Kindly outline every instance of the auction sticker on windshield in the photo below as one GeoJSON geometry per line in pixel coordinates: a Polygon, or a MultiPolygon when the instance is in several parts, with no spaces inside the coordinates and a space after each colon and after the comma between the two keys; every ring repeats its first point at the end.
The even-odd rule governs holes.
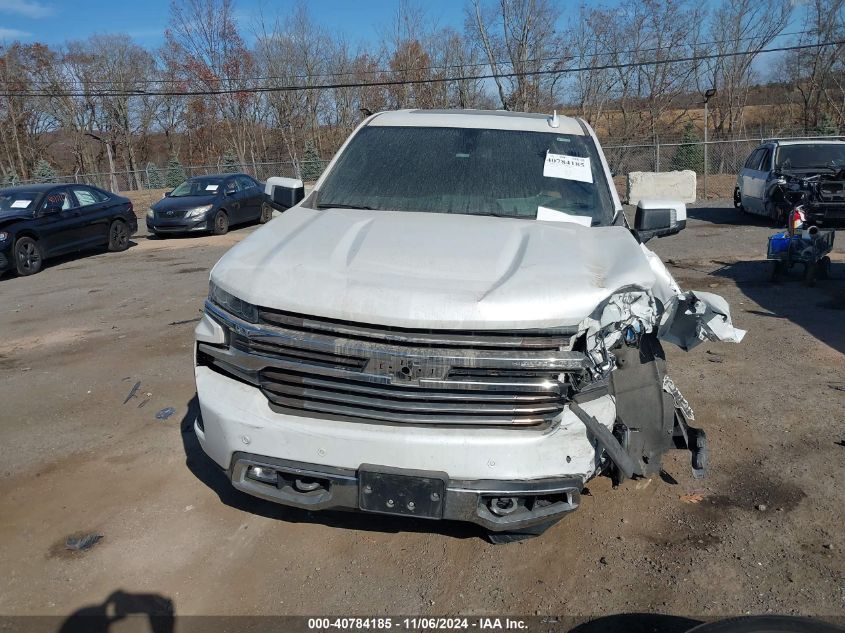
{"type": "Polygon", "coordinates": [[[32,201],[29,199],[16,199],[11,204],[11,208],[27,208],[32,201]]]}
{"type": "Polygon", "coordinates": [[[560,154],[547,153],[544,164],[543,176],[577,181],[591,183],[593,182],[591,167],[589,158],[578,157],[560,154]]]}

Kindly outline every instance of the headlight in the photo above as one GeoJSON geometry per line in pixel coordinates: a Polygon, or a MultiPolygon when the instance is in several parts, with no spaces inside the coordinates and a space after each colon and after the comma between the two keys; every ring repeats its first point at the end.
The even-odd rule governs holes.
{"type": "Polygon", "coordinates": [[[214,304],[235,316],[251,323],[257,323],[258,319],[258,307],[241,300],[227,292],[221,289],[212,282],[209,282],[209,300],[214,304]]]}
{"type": "Polygon", "coordinates": [[[207,205],[205,206],[193,208],[187,211],[184,217],[187,218],[197,218],[202,216],[211,209],[213,205],[207,205]]]}
{"type": "Polygon", "coordinates": [[[147,220],[148,219],[154,219],[155,212],[154,211],[152,208],[149,208],[146,213],[147,220]]]}
{"type": "Polygon", "coordinates": [[[5,231],[0,231],[0,243],[2,243],[10,239],[10,233],[5,231]]]}

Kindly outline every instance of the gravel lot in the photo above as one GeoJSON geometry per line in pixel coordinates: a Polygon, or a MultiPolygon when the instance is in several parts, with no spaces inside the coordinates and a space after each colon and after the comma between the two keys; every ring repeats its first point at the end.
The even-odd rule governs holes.
{"type": "Polygon", "coordinates": [[[53,261],[37,277],[0,279],[0,570],[0,614],[67,614],[102,602],[116,590],[166,597],[180,614],[457,614],[572,615],[584,620],[613,614],[658,613],[697,618],[754,613],[845,615],[845,562],[841,527],[845,518],[845,256],[834,252],[833,279],[806,288],[797,274],[775,285],[769,281],[764,245],[771,229],[734,211],[727,201],[691,209],[687,231],[652,243],[683,287],[721,293],[731,302],[735,323],[749,332],[742,345],[703,344],[688,354],[667,345],[671,372],[711,439],[711,475],[701,482],[691,479],[687,453],[671,453],[663,477],[626,483],[614,490],[605,478],[593,481],[580,509],[537,540],[504,546],[489,545],[474,526],[422,523],[342,513],[315,514],[284,508],[237,493],[202,453],[190,428],[196,411],[191,359],[192,331],[206,292],[209,267],[230,247],[256,228],[239,228],[228,235],[156,241],[140,235],[126,254],[99,253],[53,261]],[[69,552],[63,546],[68,535],[93,531],[105,537],[88,552],[69,552]],[[177,410],[168,420],[158,421],[155,413],[168,406],[177,410]],[[138,395],[123,403],[138,380],[138,395]]]}

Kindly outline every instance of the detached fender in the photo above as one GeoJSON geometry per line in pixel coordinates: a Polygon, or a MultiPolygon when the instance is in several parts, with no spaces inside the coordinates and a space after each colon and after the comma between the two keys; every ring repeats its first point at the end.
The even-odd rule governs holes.
{"type": "Polygon", "coordinates": [[[731,318],[729,305],[723,297],[712,293],[700,291],[689,291],[674,298],[671,306],[667,306],[666,318],[661,325],[658,332],[659,338],[675,344],[683,350],[688,351],[703,341],[718,341],[740,343],[747,332],[734,327],[731,318]]]}
{"type": "Polygon", "coordinates": [[[674,344],[687,351],[706,340],[740,343],[747,332],[743,330],[733,327],[728,303],[723,297],[709,292],[697,291],[683,292],[660,258],[645,246],[640,245],[656,279],[652,291],[664,308],[658,329],[658,338],[674,344]]]}

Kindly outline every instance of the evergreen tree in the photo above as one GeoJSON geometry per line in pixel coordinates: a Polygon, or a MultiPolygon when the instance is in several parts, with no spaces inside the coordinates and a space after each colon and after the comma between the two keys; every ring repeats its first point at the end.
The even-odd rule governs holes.
{"type": "Polygon", "coordinates": [[[176,187],[187,179],[186,173],[177,155],[173,154],[168,161],[165,182],[165,187],[174,188],[176,187]]]}
{"type": "Polygon", "coordinates": [[[703,146],[701,144],[692,122],[688,122],[684,128],[681,145],[677,147],[676,153],[671,162],[671,166],[672,170],[692,170],[698,173],[702,173],[704,165],[703,146]]]}
{"type": "Polygon", "coordinates": [[[3,186],[18,186],[20,179],[13,167],[10,171],[4,173],[2,178],[3,186]]]}
{"type": "Polygon", "coordinates": [[[300,166],[301,177],[303,181],[309,182],[316,181],[320,176],[323,170],[323,164],[320,158],[313,141],[309,140],[305,142],[305,146],[300,166]]]}
{"type": "Polygon", "coordinates": [[[53,167],[45,159],[40,159],[36,164],[33,173],[33,179],[39,183],[50,183],[56,181],[57,175],[53,167]]]}
{"type": "Polygon", "coordinates": [[[237,156],[231,152],[227,151],[223,156],[220,163],[220,168],[222,173],[232,173],[241,171],[242,166],[237,156]]]}
{"type": "Polygon", "coordinates": [[[146,167],[147,189],[160,189],[165,187],[165,183],[162,174],[155,164],[151,162],[149,162],[146,167]]]}
{"type": "Polygon", "coordinates": [[[824,114],[821,119],[816,129],[817,134],[821,136],[836,136],[839,132],[834,122],[828,114],[824,114]]]}

